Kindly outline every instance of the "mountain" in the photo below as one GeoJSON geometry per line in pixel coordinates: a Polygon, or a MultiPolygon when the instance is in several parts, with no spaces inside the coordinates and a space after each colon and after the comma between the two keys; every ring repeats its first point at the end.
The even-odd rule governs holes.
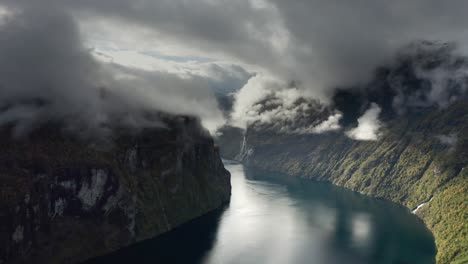
{"type": "Polygon", "coordinates": [[[0,131],[0,140],[2,148],[0,155],[0,188],[1,192],[0,207],[0,263],[76,263],[164,233],[190,220],[224,205],[230,198],[230,175],[223,165],[212,139],[194,117],[165,117],[165,127],[141,129],[120,129],[114,132],[109,144],[94,144],[53,124],[45,125],[20,138],[12,137],[11,127],[3,127],[0,131]]]}
{"type": "Polygon", "coordinates": [[[272,172],[278,172],[293,176],[328,182],[374,197],[387,199],[403,205],[413,210],[422,204],[428,203],[416,211],[433,233],[435,237],[438,250],[437,259],[438,263],[462,263],[468,259],[468,217],[467,213],[468,203],[468,134],[468,101],[464,100],[444,110],[429,110],[423,113],[398,118],[386,124],[387,130],[378,141],[355,141],[338,132],[320,134],[298,135],[285,134],[249,129],[242,140],[238,140],[238,134],[225,132],[218,141],[223,157],[231,159],[237,159],[249,166],[272,172]],[[234,148],[242,149],[240,153],[231,154],[234,148]],[[236,135],[231,141],[225,136],[236,135]]]}
{"type": "MultiPolygon", "coordinates": [[[[342,113],[343,117],[340,121],[341,129],[322,133],[290,133],[270,127],[253,123],[243,132],[226,126],[217,140],[222,156],[229,159],[236,159],[249,166],[272,172],[319,181],[329,182],[373,197],[385,199],[404,205],[420,217],[434,234],[437,248],[437,263],[468,263],[468,134],[468,99],[466,95],[467,78],[460,73],[466,72],[467,59],[451,56],[451,46],[422,43],[411,47],[411,52],[402,52],[394,64],[379,68],[374,79],[364,87],[338,90],[333,98],[332,107],[342,113]],[[359,118],[373,102],[381,108],[379,118],[382,125],[377,140],[365,141],[353,140],[345,133],[357,125],[359,118]]],[[[288,131],[298,131],[306,125],[296,121],[297,128],[288,127],[288,131]]]]}

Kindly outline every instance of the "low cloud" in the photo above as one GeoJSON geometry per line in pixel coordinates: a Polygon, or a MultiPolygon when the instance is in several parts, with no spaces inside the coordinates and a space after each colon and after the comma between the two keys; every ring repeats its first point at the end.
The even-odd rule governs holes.
{"type": "Polygon", "coordinates": [[[468,58],[462,54],[455,44],[438,42],[417,41],[400,49],[397,55],[387,63],[376,68],[374,76],[365,84],[358,86],[339,89],[334,93],[332,105],[343,113],[343,126],[355,123],[357,119],[368,108],[370,101],[378,104],[382,111],[381,116],[382,120],[389,120],[402,115],[409,115],[427,109],[442,109],[448,107],[453,103],[467,98],[468,84],[468,58]]]}
{"type": "Polygon", "coordinates": [[[13,122],[19,127],[26,127],[31,124],[49,120],[58,120],[67,119],[74,115],[74,121],[96,125],[106,118],[102,114],[105,107],[101,102],[101,90],[110,80],[99,64],[92,58],[87,50],[80,44],[81,40],[76,27],[72,19],[64,13],[35,6],[29,6],[22,9],[16,9],[0,27],[0,119],[4,122],[13,122]]]}
{"type": "Polygon", "coordinates": [[[112,87],[112,91],[117,91],[123,99],[132,102],[137,102],[144,109],[166,112],[181,115],[192,115],[200,117],[203,125],[212,133],[219,127],[223,125],[225,121],[211,86],[211,79],[199,76],[193,76],[182,78],[176,74],[161,72],[146,71],[133,68],[129,68],[118,65],[108,65],[112,70],[114,76],[121,76],[112,87]]]}
{"type": "MultiPolygon", "coordinates": [[[[231,121],[232,125],[245,129],[250,125],[257,122],[271,122],[272,113],[260,113],[262,109],[260,102],[269,96],[274,95],[276,92],[281,91],[284,85],[278,81],[261,75],[257,75],[249,80],[244,87],[237,92],[234,97],[234,103],[233,110],[231,114],[231,121]]],[[[295,91],[291,91],[291,95],[288,97],[296,96],[295,91]]],[[[279,100],[286,99],[287,98],[282,98],[279,100]]]]}
{"type": "Polygon", "coordinates": [[[308,98],[301,90],[296,87],[294,83],[286,84],[276,80],[259,75],[249,79],[249,82],[236,94],[234,106],[231,118],[231,124],[241,128],[254,127],[252,128],[271,130],[281,133],[292,134],[315,134],[338,130],[342,127],[338,124],[343,114],[337,111],[334,112],[329,109],[315,100],[308,98]]]}
{"type": "MultiPolygon", "coordinates": [[[[340,129],[338,122],[343,126],[355,123],[371,102],[376,102],[386,120],[390,111],[403,114],[421,107],[445,107],[467,95],[468,65],[466,57],[459,56],[468,50],[467,18],[464,11],[468,5],[462,1],[445,2],[429,0],[378,2],[366,0],[355,2],[338,2],[326,0],[303,0],[291,1],[263,0],[212,1],[158,0],[103,0],[97,1],[45,0],[41,1],[19,0],[1,0],[0,8],[0,120],[22,127],[47,120],[71,120],[91,128],[103,128],[119,114],[138,121],[140,111],[151,110],[199,116],[211,132],[224,123],[232,104],[229,94],[244,86],[236,95],[230,122],[238,127],[257,126],[266,127],[287,133],[318,133],[340,129]],[[341,107],[333,99],[339,89],[352,93],[351,100],[341,107]],[[218,107],[220,98],[225,101],[222,113],[218,107]],[[412,45],[407,44],[421,39],[430,40],[412,45]],[[445,45],[439,40],[457,43],[445,45]]],[[[361,133],[358,127],[348,132],[358,138],[361,133]]],[[[376,138],[376,132],[365,138],[376,138]]]]}
{"type": "Polygon", "coordinates": [[[451,134],[449,135],[437,135],[436,137],[440,142],[442,144],[448,147],[451,151],[455,149],[458,141],[458,136],[455,134],[451,134]]]}
{"type": "Polygon", "coordinates": [[[420,107],[429,107],[436,106],[440,108],[448,107],[452,103],[463,98],[466,94],[468,90],[468,58],[462,55],[456,44],[452,43],[420,41],[411,44],[401,49],[393,64],[394,69],[388,77],[387,81],[394,94],[392,105],[395,111],[401,114],[409,110],[420,107]]]}
{"type": "Polygon", "coordinates": [[[366,141],[373,141],[378,140],[380,135],[380,131],[382,124],[378,118],[381,112],[381,108],[376,104],[372,103],[368,110],[360,117],[358,118],[357,123],[358,121],[358,126],[346,132],[347,136],[355,140],[366,141]]]}
{"type": "Polygon", "coordinates": [[[214,89],[218,87],[242,85],[242,81],[236,80],[249,77],[242,71],[224,70],[231,66],[211,64],[197,69],[202,73],[191,72],[184,75],[160,71],[150,71],[108,61],[97,60],[90,50],[85,47],[75,20],[65,10],[20,1],[8,3],[1,13],[0,34],[0,125],[11,124],[17,134],[21,135],[46,122],[60,122],[67,128],[87,134],[107,135],[112,125],[153,126],[165,126],[158,120],[147,120],[144,115],[149,111],[157,111],[175,114],[199,116],[204,126],[213,132],[225,122],[224,117],[219,108],[214,89]]]}
{"type": "MultiPolygon", "coordinates": [[[[315,126],[313,126],[310,130],[310,134],[311,133],[322,133],[330,131],[335,131],[341,129],[339,122],[343,116],[342,113],[338,112],[328,117],[328,119],[315,126]]],[[[309,130],[305,130],[305,131],[309,131],[309,130]]]]}

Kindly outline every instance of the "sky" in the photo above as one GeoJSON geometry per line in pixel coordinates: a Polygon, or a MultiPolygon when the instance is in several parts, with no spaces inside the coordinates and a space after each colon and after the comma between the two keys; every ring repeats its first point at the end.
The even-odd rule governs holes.
{"type": "MultiPolygon", "coordinates": [[[[368,83],[379,65],[391,63],[401,50],[416,41],[426,40],[435,43],[452,43],[451,56],[465,55],[468,50],[468,18],[464,13],[468,6],[467,1],[406,0],[384,1],[366,0],[348,1],[326,0],[104,0],[41,0],[0,0],[0,109],[7,109],[0,113],[0,124],[15,122],[18,131],[26,131],[35,123],[53,119],[67,120],[71,119],[93,130],[98,130],[119,115],[126,114],[126,122],[136,125],[148,125],[138,117],[142,110],[156,110],[177,114],[188,114],[200,117],[204,126],[212,133],[227,122],[244,128],[253,122],[294,121],[317,100],[329,106],[338,87],[353,87],[368,83]],[[232,93],[236,100],[232,114],[227,118],[218,105],[216,93],[221,90],[225,93],[232,93]],[[275,99],[276,110],[259,113],[257,103],[267,97],[275,99]],[[297,98],[306,98],[307,103],[296,103],[297,98]]],[[[418,74],[434,83],[429,92],[428,100],[441,105],[450,103],[450,95],[443,103],[436,98],[443,97],[449,74],[464,78],[465,68],[449,71],[429,72],[418,69],[418,74]]],[[[337,130],[342,113],[331,110],[317,122],[305,125],[299,129],[285,129],[292,132],[317,133],[337,130]]],[[[375,131],[381,106],[369,103],[362,111],[362,118],[356,121],[375,131]]],[[[360,137],[357,129],[345,133],[355,139],[366,138],[375,139],[378,132],[360,137]]],[[[411,101],[400,96],[393,104],[404,110],[398,103],[411,101]]]]}

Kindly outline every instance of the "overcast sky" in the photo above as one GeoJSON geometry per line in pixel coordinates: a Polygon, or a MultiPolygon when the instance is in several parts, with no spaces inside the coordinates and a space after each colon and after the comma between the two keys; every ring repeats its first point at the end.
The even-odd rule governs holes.
{"type": "MultiPolygon", "coordinates": [[[[108,118],[107,113],[116,111],[115,101],[102,105],[96,97],[103,86],[115,93],[119,103],[133,109],[142,106],[179,114],[194,114],[200,116],[212,132],[225,121],[213,94],[213,89],[228,88],[234,91],[242,88],[252,78],[259,78],[254,82],[250,82],[248,89],[252,90],[253,83],[263,89],[268,85],[285,87],[293,80],[298,86],[292,93],[315,97],[326,102],[336,87],[368,81],[375,67],[389,60],[399,48],[420,39],[456,43],[461,54],[468,50],[468,17],[466,13],[468,2],[460,0],[396,0],[392,1],[368,0],[346,1],[326,0],[183,0],[0,0],[0,94],[5,105],[11,100],[47,97],[54,116],[65,116],[73,112],[87,112],[97,124],[108,118]]],[[[24,119],[37,118],[37,110],[21,111],[31,105],[23,106],[14,114],[24,119]]],[[[10,114],[0,116],[0,122],[14,118],[10,114]]]]}

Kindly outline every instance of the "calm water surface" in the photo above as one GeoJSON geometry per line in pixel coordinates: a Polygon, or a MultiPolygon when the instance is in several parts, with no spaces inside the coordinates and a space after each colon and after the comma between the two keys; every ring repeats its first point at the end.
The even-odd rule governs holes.
{"type": "Polygon", "coordinates": [[[308,181],[274,176],[256,171],[248,170],[241,165],[225,161],[226,167],[232,174],[232,196],[230,204],[225,208],[194,221],[156,239],[144,242],[110,255],[93,260],[89,263],[192,263],[215,264],[291,264],[298,263],[337,264],[371,263],[380,264],[403,264],[434,263],[435,249],[433,237],[420,220],[410,213],[407,209],[385,201],[373,199],[335,186],[308,181]]]}

